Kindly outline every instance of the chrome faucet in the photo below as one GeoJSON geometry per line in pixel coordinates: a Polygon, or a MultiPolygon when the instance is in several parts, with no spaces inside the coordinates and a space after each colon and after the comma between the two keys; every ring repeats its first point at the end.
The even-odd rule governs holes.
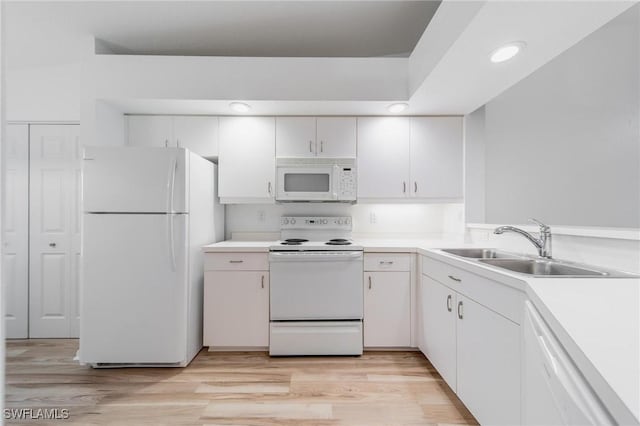
{"type": "Polygon", "coordinates": [[[551,248],[552,237],[550,227],[535,219],[532,218],[528,220],[540,226],[539,233],[539,238],[536,238],[529,233],[519,228],[511,226],[500,226],[494,230],[494,234],[501,234],[505,232],[515,232],[525,237],[537,248],[539,257],[548,258],[548,259],[552,258],[552,246],[551,248]]]}

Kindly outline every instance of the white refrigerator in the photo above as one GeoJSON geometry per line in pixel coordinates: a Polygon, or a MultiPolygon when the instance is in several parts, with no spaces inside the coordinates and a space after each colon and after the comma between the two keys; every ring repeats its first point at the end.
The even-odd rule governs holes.
{"type": "Polygon", "coordinates": [[[203,265],[202,246],[223,239],[224,229],[224,210],[217,200],[216,165],[183,148],[115,147],[86,147],[83,160],[82,200],[83,204],[81,301],[79,362],[95,367],[146,366],[186,366],[202,347],[203,265]]]}

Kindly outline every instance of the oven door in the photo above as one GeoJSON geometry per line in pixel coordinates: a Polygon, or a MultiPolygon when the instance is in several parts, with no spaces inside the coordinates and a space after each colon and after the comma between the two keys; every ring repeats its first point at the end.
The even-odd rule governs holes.
{"type": "Polygon", "coordinates": [[[363,318],[363,254],[359,251],[333,251],[305,252],[273,252],[269,254],[270,266],[270,313],[272,321],[301,320],[359,320],[363,318]]]}
{"type": "Polygon", "coordinates": [[[323,166],[285,167],[277,167],[277,186],[276,201],[331,201],[339,199],[335,186],[334,175],[334,166],[323,166]]]}

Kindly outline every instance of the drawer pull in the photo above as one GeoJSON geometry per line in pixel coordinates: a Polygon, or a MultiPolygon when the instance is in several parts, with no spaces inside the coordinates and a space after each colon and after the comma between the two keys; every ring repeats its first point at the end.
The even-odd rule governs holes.
{"type": "Polygon", "coordinates": [[[242,260],[229,260],[229,263],[235,264],[239,264],[245,262],[242,260]]]}
{"type": "Polygon", "coordinates": [[[449,278],[454,281],[459,282],[463,281],[461,279],[451,275],[448,275],[448,279],[449,278]]]}
{"type": "Polygon", "coordinates": [[[458,304],[457,311],[458,317],[459,319],[463,319],[463,303],[461,300],[458,304]]]}
{"type": "Polygon", "coordinates": [[[391,261],[380,261],[379,263],[382,265],[391,265],[395,262],[391,261]]]}
{"type": "Polygon", "coordinates": [[[446,304],[448,312],[451,312],[452,310],[452,303],[451,305],[452,299],[452,295],[448,295],[447,297],[446,304]]]}

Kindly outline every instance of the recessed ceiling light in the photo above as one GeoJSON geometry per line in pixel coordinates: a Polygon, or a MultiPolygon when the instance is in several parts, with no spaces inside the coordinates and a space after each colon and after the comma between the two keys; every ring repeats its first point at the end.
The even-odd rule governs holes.
{"type": "Polygon", "coordinates": [[[229,107],[233,110],[241,113],[248,112],[251,108],[248,104],[240,102],[233,102],[229,104],[229,107]]]}
{"type": "Polygon", "coordinates": [[[389,105],[387,108],[388,111],[392,113],[399,113],[405,110],[409,105],[406,103],[396,103],[389,105]]]}
{"type": "Polygon", "coordinates": [[[498,63],[506,61],[511,59],[519,53],[526,45],[524,42],[519,41],[509,43],[502,46],[492,52],[490,58],[491,62],[498,63]]]}

